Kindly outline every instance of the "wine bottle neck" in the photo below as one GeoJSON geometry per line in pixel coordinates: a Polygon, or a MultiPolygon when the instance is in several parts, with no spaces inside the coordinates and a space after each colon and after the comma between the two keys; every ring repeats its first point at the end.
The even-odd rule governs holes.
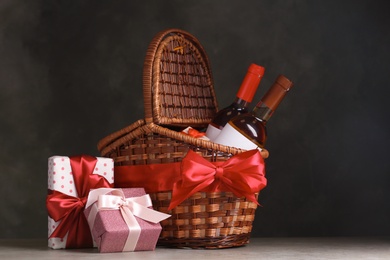
{"type": "Polygon", "coordinates": [[[252,113],[256,118],[260,120],[265,124],[271,117],[274,111],[269,108],[266,104],[260,101],[253,110],[252,113]]]}
{"type": "Polygon", "coordinates": [[[263,76],[264,72],[264,67],[259,66],[255,64],[251,64],[244,78],[236,95],[236,97],[250,103],[252,100],[263,76]]]}
{"type": "Polygon", "coordinates": [[[234,103],[237,107],[244,108],[248,107],[250,103],[250,102],[244,100],[237,97],[234,102],[234,103]]]}
{"type": "Polygon", "coordinates": [[[268,121],[271,117],[285,96],[292,86],[292,82],[288,79],[282,75],[280,75],[275,82],[262,98],[260,102],[256,106],[253,110],[253,114],[259,119],[263,121],[264,123],[268,121]]]}

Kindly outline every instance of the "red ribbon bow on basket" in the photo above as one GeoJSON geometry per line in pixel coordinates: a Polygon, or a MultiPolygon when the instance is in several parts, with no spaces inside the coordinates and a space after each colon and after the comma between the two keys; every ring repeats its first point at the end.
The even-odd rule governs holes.
{"type": "Polygon", "coordinates": [[[199,191],[207,192],[230,191],[234,193],[238,198],[243,196],[259,205],[255,195],[259,191],[266,186],[267,182],[265,176],[265,167],[263,158],[258,150],[251,150],[236,155],[224,162],[212,163],[190,150],[181,162],[181,171],[182,175],[180,180],[173,185],[172,197],[169,209],[174,208],[187,198],[199,191]]]}
{"type": "Polygon", "coordinates": [[[97,160],[95,157],[83,155],[84,156],[78,156],[70,157],[70,160],[74,182],[79,198],[74,197],[54,190],[49,192],[46,201],[47,209],[50,217],[56,221],[62,221],[50,236],[50,238],[55,237],[64,238],[68,232],[68,237],[66,243],[66,248],[75,248],[92,247],[93,243],[89,227],[83,212],[90,190],[104,187],[108,188],[112,186],[104,177],[93,173],[97,160]]]}

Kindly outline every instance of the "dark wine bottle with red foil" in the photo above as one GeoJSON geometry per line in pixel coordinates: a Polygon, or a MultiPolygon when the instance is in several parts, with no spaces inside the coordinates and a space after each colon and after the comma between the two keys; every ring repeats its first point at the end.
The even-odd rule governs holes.
{"type": "Polygon", "coordinates": [[[280,75],[275,82],[262,98],[260,101],[250,113],[242,114],[235,117],[229,121],[214,141],[216,143],[222,144],[227,146],[231,146],[248,150],[259,148],[264,148],[267,137],[267,133],[266,124],[273,114],[289,90],[292,88],[293,84],[289,79],[282,75],[280,75]]]}
{"type": "Polygon", "coordinates": [[[217,137],[223,128],[227,123],[231,119],[238,115],[248,112],[248,106],[252,101],[256,91],[262,78],[264,74],[264,67],[255,64],[251,64],[236,95],[235,101],[230,105],[219,111],[213,120],[209,124],[206,131],[206,136],[212,141],[217,137]]]}

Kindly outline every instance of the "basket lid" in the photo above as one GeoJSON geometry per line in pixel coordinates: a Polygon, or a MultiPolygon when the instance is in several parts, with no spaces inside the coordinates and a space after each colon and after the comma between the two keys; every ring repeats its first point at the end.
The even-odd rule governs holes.
{"type": "Polygon", "coordinates": [[[205,127],[213,119],[217,112],[218,107],[215,95],[211,70],[208,57],[199,41],[194,36],[187,32],[179,29],[169,29],[159,32],[153,39],[148,48],[144,63],[143,78],[143,86],[145,117],[146,123],[153,122],[158,125],[175,126],[194,126],[205,127]]]}

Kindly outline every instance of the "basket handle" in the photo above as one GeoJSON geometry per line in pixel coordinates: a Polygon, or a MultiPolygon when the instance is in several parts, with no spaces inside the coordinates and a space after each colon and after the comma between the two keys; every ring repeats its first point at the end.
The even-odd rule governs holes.
{"type": "Polygon", "coordinates": [[[195,36],[185,31],[180,29],[173,28],[171,29],[163,30],[156,34],[150,43],[146,53],[144,65],[143,70],[143,89],[144,103],[145,123],[153,123],[153,99],[152,95],[153,73],[153,65],[156,54],[159,47],[160,42],[165,38],[173,34],[188,39],[192,42],[196,44],[197,48],[201,51],[203,59],[207,65],[209,75],[212,76],[210,67],[210,63],[207,55],[203,55],[205,52],[203,47],[195,36]]]}

